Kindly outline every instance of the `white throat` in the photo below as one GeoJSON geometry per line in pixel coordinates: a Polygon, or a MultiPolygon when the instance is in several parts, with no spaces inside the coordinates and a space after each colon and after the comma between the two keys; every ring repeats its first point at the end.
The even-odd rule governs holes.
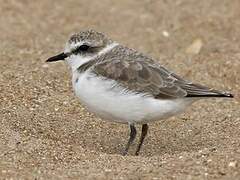
{"type": "Polygon", "coordinates": [[[67,62],[70,67],[71,67],[73,73],[74,72],[75,72],[79,66],[80,67],[83,64],[92,60],[99,56],[108,52],[112,50],[112,49],[118,45],[118,43],[113,42],[113,43],[108,45],[96,54],[92,56],[88,56],[82,57],[83,56],[73,54],[66,59],[67,62]]]}

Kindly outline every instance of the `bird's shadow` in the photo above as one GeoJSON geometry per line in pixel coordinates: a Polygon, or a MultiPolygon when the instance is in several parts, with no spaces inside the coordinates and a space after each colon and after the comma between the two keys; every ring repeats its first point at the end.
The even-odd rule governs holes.
{"type": "MultiPolygon", "coordinates": [[[[189,133],[185,128],[181,129],[177,126],[170,128],[167,124],[168,122],[161,124],[162,123],[150,124],[149,133],[145,140],[140,153],[141,156],[157,156],[165,154],[174,154],[184,152],[191,152],[206,148],[214,148],[214,142],[210,139],[206,139],[202,140],[202,127],[197,126],[189,133]]],[[[76,140],[74,145],[77,146],[82,146],[82,147],[92,151],[109,154],[122,154],[129,137],[129,129],[127,125],[113,123],[99,122],[99,127],[90,130],[93,132],[83,133],[87,131],[83,129],[80,131],[75,133],[71,138],[76,140]]],[[[138,133],[137,137],[131,148],[130,146],[129,155],[134,155],[141,131],[140,127],[137,125],[138,133]]],[[[179,121],[178,124],[182,124],[179,121]]]]}
{"type": "MultiPolygon", "coordinates": [[[[29,132],[36,135],[36,137],[48,141],[49,139],[60,143],[67,150],[72,152],[72,156],[79,153],[79,148],[92,152],[116,155],[120,155],[122,154],[129,137],[129,125],[103,121],[90,116],[84,119],[77,119],[78,115],[72,116],[73,113],[69,113],[71,116],[62,117],[61,121],[51,121],[51,123],[47,120],[41,123],[43,126],[37,126],[38,122],[38,118],[33,119],[29,132]],[[74,119],[70,121],[69,119],[74,119]]],[[[194,152],[206,148],[213,148],[218,145],[219,141],[217,140],[217,136],[211,136],[211,129],[205,127],[203,123],[193,118],[187,118],[187,120],[182,117],[175,118],[171,118],[167,120],[149,124],[149,129],[147,137],[146,137],[139,155],[142,156],[160,156],[166,154],[178,154],[182,152],[194,152]]],[[[141,131],[141,125],[136,125],[138,132],[137,137],[134,143],[130,148],[128,155],[134,155],[139,139],[141,131]]],[[[211,128],[211,125],[207,126],[211,128]]]]}

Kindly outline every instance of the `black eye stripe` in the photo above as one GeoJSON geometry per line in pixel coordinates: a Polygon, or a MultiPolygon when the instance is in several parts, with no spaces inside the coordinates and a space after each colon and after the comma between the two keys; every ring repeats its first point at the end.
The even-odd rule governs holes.
{"type": "Polygon", "coordinates": [[[86,51],[91,47],[87,45],[82,45],[76,49],[78,50],[76,51],[86,51]]]}
{"type": "Polygon", "coordinates": [[[71,54],[80,54],[93,53],[99,50],[99,48],[102,48],[100,47],[95,46],[91,46],[84,44],[80,46],[73,50],[72,50],[71,54]]]}

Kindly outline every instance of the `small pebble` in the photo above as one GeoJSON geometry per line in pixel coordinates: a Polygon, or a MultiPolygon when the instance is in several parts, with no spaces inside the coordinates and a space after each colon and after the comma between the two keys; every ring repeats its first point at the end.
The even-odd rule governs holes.
{"type": "Polygon", "coordinates": [[[228,166],[231,167],[235,168],[236,166],[237,168],[237,161],[232,161],[234,162],[230,162],[228,166]]]}
{"type": "Polygon", "coordinates": [[[42,67],[44,68],[48,68],[50,66],[47,64],[43,64],[42,67]]]}
{"type": "Polygon", "coordinates": [[[187,54],[194,55],[199,54],[202,48],[203,44],[202,40],[199,38],[198,38],[194,40],[188,48],[187,46],[186,52],[187,54]]]}
{"type": "Polygon", "coordinates": [[[169,37],[170,36],[169,33],[170,32],[164,31],[162,33],[164,37],[169,37]]]}

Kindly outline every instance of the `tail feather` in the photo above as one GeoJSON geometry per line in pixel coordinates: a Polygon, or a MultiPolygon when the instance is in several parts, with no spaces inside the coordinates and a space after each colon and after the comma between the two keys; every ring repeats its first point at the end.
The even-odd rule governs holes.
{"type": "Polygon", "coordinates": [[[215,90],[211,90],[207,91],[199,91],[198,93],[194,92],[188,92],[187,96],[185,97],[221,97],[232,98],[235,96],[232,94],[227,92],[223,92],[215,90]]]}
{"type": "Polygon", "coordinates": [[[183,86],[181,87],[184,88],[187,92],[187,96],[185,97],[221,97],[232,98],[234,97],[233,94],[226,92],[213,89],[209,88],[205,86],[203,86],[199,84],[195,84],[189,83],[191,84],[186,84],[183,86]]]}
{"type": "Polygon", "coordinates": [[[211,94],[199,95],[193,94],[189,94],[185,97],[223,97],[230,98],[234,98],[234,96],[232,94],[228,93],[224,94],[211,94]]]}

